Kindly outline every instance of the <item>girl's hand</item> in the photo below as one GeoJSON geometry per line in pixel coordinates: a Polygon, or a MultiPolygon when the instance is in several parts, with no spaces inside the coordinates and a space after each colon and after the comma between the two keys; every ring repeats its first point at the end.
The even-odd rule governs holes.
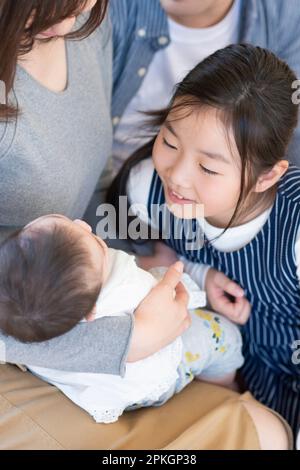
{"type": "Polygon", "coordinates": [[[188,294],[180,280],[183,269],[183,265],[180,261],[171,266],[162,279],[139,305],[134,314],[134,328],[129,353],[127,358],[127,362],[134,362],[153,354],[173,341],[185,331],[190,326],[191,320],[187,309],[188,299],[188,294]],[[176,295],[174,299],[174,291],[176,295]]]}
{"type": "Polygon", "coordinates": [[[176,252],[172,249],[168,247],[165,243],[161,242],[156,242],[154,248],[154,255],[150,256],[141,256],[137,258],[138,266],[147,271],[152,268],[160,266],[168,267],[175,263],[178,260],[176,252]]]}
{"type": "Polygon", "coordinates": [[[249,317],[251,309],[251,305],[245,297],[243,289],[237,284],[222,273],[212,268],[210,268],[206,276],[205,285],[208,301],[213,310],[222,314],[232,321],[239,324],[245,324],[249,317]]]}

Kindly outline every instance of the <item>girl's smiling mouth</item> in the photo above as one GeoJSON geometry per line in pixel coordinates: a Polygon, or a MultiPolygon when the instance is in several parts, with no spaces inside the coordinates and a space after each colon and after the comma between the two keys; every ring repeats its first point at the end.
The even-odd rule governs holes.
{"type": "Polygon", "coordinates": [[[179,193],[173,190],[168,186],[167,185],[166,191],[168,198],[171,202],[178,204],[187,204],[196,203],[196,201],[194,200],[188,199],[179,193]]]}

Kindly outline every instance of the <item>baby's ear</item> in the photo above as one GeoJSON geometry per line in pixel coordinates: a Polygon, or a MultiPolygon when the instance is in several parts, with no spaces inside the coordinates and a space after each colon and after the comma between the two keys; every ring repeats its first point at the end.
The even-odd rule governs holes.
{"type": "Polygon", "coordinates": [[[91,312],[88,313],[85,317],[86,321],[91,322],[89,321],[93,321],[95,320],[96,312],[96,304],[95,304],[91,312]]]}

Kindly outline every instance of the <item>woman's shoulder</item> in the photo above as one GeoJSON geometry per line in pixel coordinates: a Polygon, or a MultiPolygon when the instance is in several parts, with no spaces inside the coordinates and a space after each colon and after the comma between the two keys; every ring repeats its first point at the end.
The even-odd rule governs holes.
{"type": "MultiPolygon", "coordinates": [[[[84,38],[84,41],[95,45],[96,48],[99,49],[99,44],[103,49],[110,42],[112,35],[112,29],[111,22],[108,12],[99,26],[88,36],[84,38]]],[[[77,17],[74,29],[78,30],[87,22],[89,17],[89,13],[83,13],[77,17]]]]}
{"type": "Polygon", "coordinates": [[[14,121],[8,122],[0,121],[0,161],[9,154],[15,135],[16,126],[16,122],[14,121]]]}

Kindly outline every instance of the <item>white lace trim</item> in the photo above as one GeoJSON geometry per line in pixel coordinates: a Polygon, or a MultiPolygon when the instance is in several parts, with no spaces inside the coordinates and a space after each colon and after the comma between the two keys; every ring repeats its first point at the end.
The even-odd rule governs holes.
{"type": "Polygon", "coordinates": [[[135,402],[129,403],[125,406],[121,408],[113,408],[107,409],[98,407],[92,410],[87,410],[97,423],[103,423],[108,424],[117,421],[119,417],[123,414],[127,407],[134,405],[142,405],[146,401],[155,402],[159,400],[161,396],[171,388],[178,377],[177,373],[176,376],[171,377],[163,383],[160,384],[154,389],[148,395],[135,402]]]}
{"type": "Polygon", "coordinates": [[[107,424],[112,423],[117,421],[118,419],[122,414],[124,410],[115,408],[116,409],[106,410],[95,410],[90,412],[91,415],[97,423],[102,423],[107,424]]]}
{"type": "MultiPolygon", "coordinates": [[[[178,377],[177,369],[182,357],[182,342],[180,338],[168,346],[155,354],[156,358],[155,362],[159,363],[160,358],[164,363],[167,356],[169,369],[163,379],[160,379],[159,383],[155,383],[155,379],[152,389],[148,381],[146,390],[142,383],[140,389],[136,389],[134,394],[125,401],[123,400],[123,406],[109,407],[101,406],[97,405],[92,407],[83,406],[94,419],[99,423],[111,423],[117,421],[118,419],[128,407],[135,405],[142,405],[149,401],[152,402],[157,402],[175,383],[178,377]],[[168,354],[166,355],[166,350],[168,350],[168,354]]],[[[149,360],[153,360],[153,356],[132,364],[138,365],[140,361],[140,367],[145,366],[145,361],[149,360]]],[[[139,372],[137,366],[135,372],[139,372]]],[[[124,379],[126,381],[126,375],[124,379]]]]}
{"type": "Polygon", "coordinates": [[[125,378],[103,374],[85,374],[38,368],[32,368],[33,372],[57,387],[76,404],[85,410],[99,423],[111,423],[117,421],[125,409],[132,406],[143,406],[148,402],[155,403],[174,385],[178,377],[178,367],[182,359],[183,349],[182,340],[179,336],[175,341],[153,355],[134,363],[127,363],[125,378]]]}

